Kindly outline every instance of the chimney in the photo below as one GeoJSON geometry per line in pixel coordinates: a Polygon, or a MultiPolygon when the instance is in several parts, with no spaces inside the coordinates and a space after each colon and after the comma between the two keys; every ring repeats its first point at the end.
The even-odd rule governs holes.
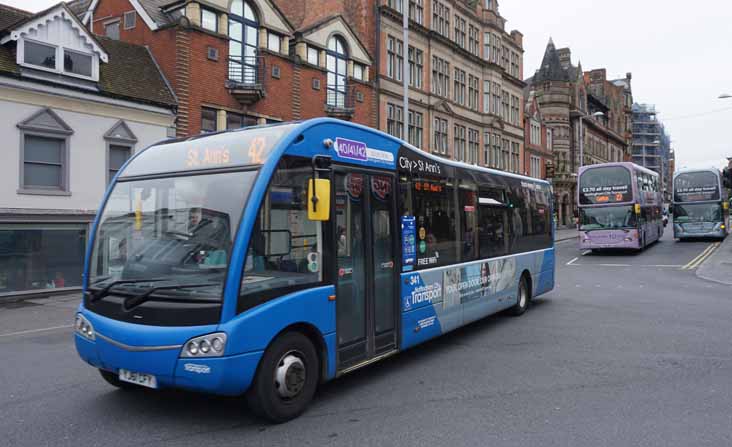
{"type": "Polygon", "coordinates": [[[562,68],[566,70],[571,66],[571,50],[568,48],[562,48],[557,50],[557,51],[562,68]]]}

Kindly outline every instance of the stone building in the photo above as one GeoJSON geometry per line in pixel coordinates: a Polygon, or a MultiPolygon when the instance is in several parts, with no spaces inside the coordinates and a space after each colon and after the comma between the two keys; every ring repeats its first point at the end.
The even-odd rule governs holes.
{"type": "Polygon", "coordinates": [[[259,124],[330,116],[374,126],[373,54],[362,43],[360,36],[338,10],[320,9],[317,19],[304,21],[296,13],[302,2],[262,0],[76,0],[69,4],[85,24],[96,34],[149,47],[169,80],[179,100],[177,135],[182,136],[259,124]]]}
{"type": "Polygon", "coordinates": [[[525,136],[525,146],[524,155],[522,159],[523,167],[522,174],[536,178],[547,179],[547,171],[553,169],[554,155],[552,151],[552,132],[547,126],[536,99],[535,91],[528,91],[525,100],[524,128],[525,136]]]}
{"type": "Polygon", "coordinates": [[[406,140],[416,147],[449,158],[518,173],[523,172],[524,123],[523,118],[523,35],[517,31],[506,32],[506,19],[500,15],[498,2],[494,0],[473,1],[457,0],[409,0],[409,48],[405,49],[402,36],[402,14],[408,0],[385,0],[379,2],[377,20],[378,37],[377,44],[379,106],[379,128],[406,140]],[[409,83],[409,115],[404,117],[402,81],[406,75],[409,83]],[[406,56],[409,64],[408,73],[403,73],[402,64],[406,56]],[[403,122],[408,119],[408,135],[403,135],[403,122]]]}
{"type": "Polygon", "coordinates": [[[555,170],[553,182],[559,225],[572,226],[577,213],[576,204],[577,171],[581,165],[630,160],[630,150],[632,137],[631,110],[632,103],[631,74],[627,74],[624,79],[608,80],[605,68],[584,72],[580,64],[572,65],[570,48],[557,49],[550,38],[540,67],[532,78],[527,79],[529,91],[533,92],[547,126],[551,131],[555,170]]]}

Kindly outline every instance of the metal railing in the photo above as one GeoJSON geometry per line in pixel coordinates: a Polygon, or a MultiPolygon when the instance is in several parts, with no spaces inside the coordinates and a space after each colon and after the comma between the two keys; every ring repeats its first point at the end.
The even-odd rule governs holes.
{"type": "Polygon", "coordinates": [[[328,85],[326,91],[326,107],[331,109],[342,110],[350,110],[354,109],[355,103],[355,96],[356,94],[355,85],[328,85]]]}
{"type": "Polygon", "coordinates": [[[229,57],[228,82],[240,86],[250,86],[252,87],[263,86],[265,75],[265,60],[263,56],[251,56],[247,57],[229,57]]]}

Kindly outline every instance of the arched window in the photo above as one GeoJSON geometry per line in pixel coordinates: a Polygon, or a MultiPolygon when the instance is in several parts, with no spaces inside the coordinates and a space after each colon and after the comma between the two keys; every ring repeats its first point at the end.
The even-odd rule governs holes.
{"type": "Polygon", "coordinates": [[[258,84],[257,68],[258,62],[257,56],[258,40],[258,19],[252,7],[248,2],[241,0],[232,0],[229,17],[229,79],[243,84],[258,84]]]}
{"type": "Polygon", "coordinates": [[[339,36],[334,36],[329,39],[326,59],[327,65],[327,105],[335,107],[345,107],[346,99],[347,60],[347,54],[345,42],[339,36]]]}

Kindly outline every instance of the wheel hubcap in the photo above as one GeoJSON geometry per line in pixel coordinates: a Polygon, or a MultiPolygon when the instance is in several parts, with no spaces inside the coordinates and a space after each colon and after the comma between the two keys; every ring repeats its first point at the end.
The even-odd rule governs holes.
{"type": "Polygon", "coordinates": [[[306,377],[306,368],[298,352],[289,352],[280,359],[274,375],[274,384],[279,396],[286,399],[292,399],[301,393],[305,385],[306,377]]]}
{"type": "Polygon", "coordinates": [[[526,304],[527,299],[526,294],[527,296],[526,291],[524,287],[522,285],[519,290],[519,306],[523,308],[526,304]]]}

